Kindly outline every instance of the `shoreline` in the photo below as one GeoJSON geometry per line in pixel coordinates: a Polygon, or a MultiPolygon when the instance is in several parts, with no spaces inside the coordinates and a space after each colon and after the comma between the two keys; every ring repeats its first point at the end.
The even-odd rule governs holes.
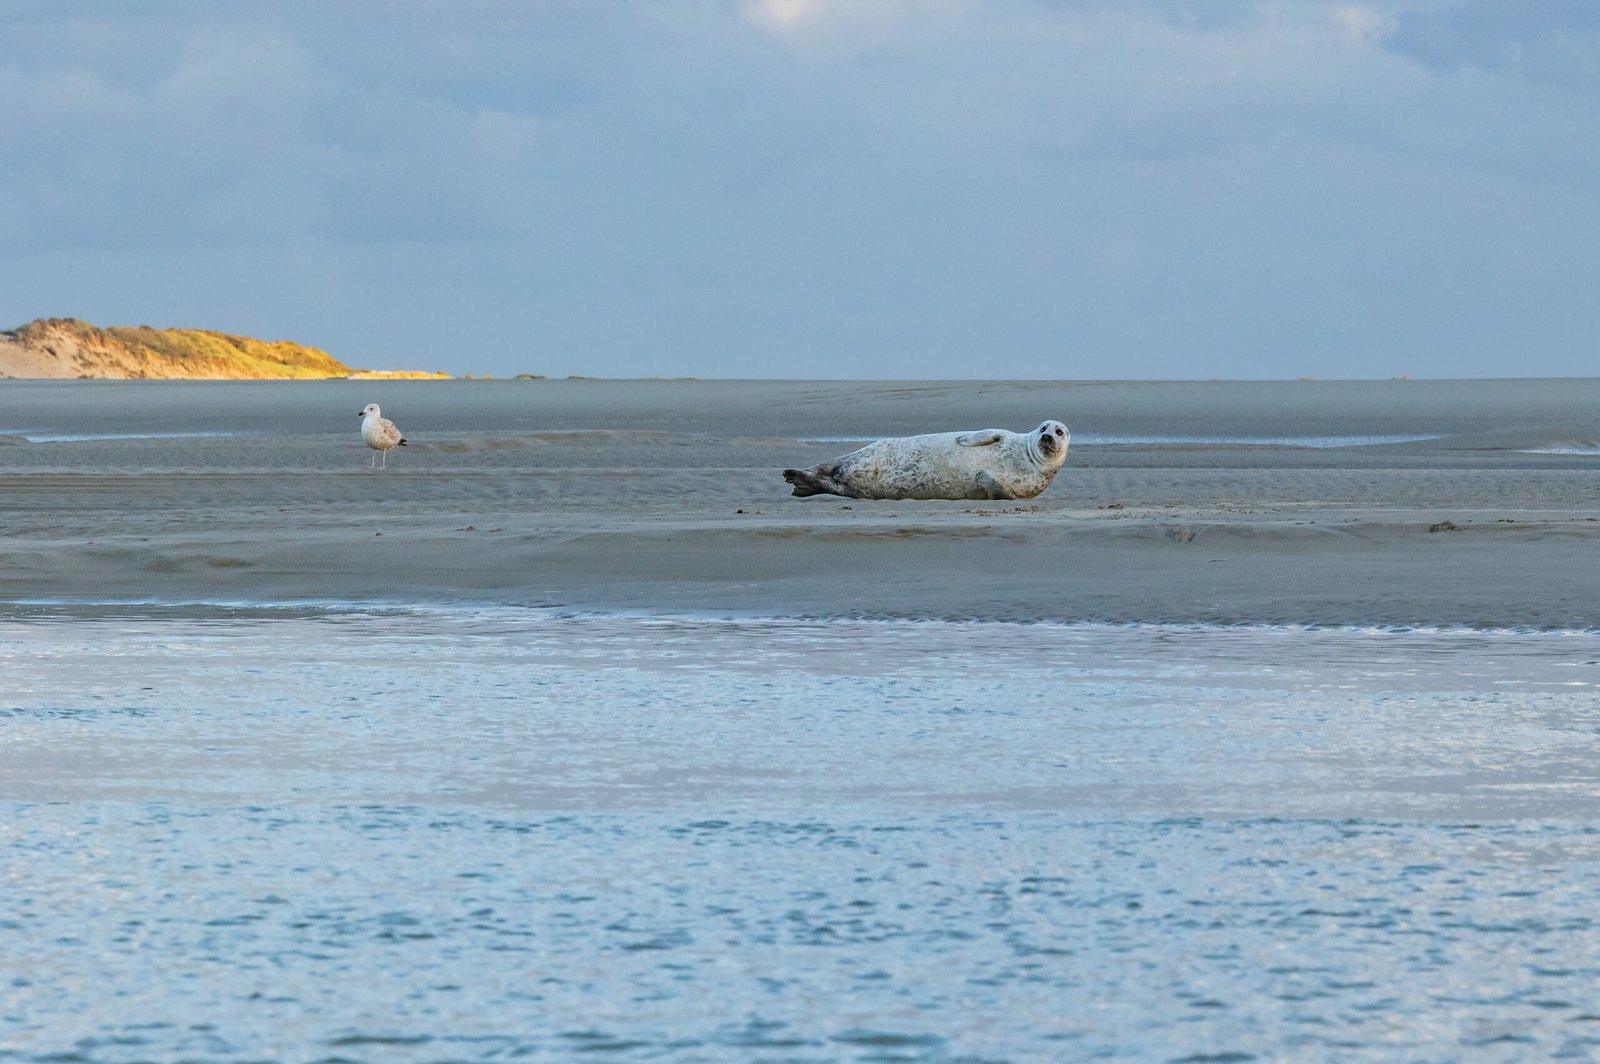
{"type": "Polygon", "coordinates": [[[140,603],[328,601],[402,607],[520,606],[549,610],[760,617],[1183,625],[1391,626],[1558,631],[1600,628],[1600,580],[1591,561],[1600,532],[1590,520],[1460,524],[1454,532],[1430,533],[1422,522],[1353,521],[1336,525],[1071,519],[1026,525],[973,518],[951,521],[925,517],[854,525],[765,522],[488,531],[328,529],[298,537],[170,534],[129,543],[118,537],[65,548],[35,541],[8,545],[28,557],[26,571],[7,565],[0,600],[9,612],[27,602],[140,603]]]}
{"type": "Polygon", "coordinates": [[[1484,626],[1396,623],[1242,622],[1074,620],[1011,620],[967,617],[791,614],[732,611],[688,611],[588,608],[468,600],[419,602],[364,599],[286,599],[275,601],[236,599],[19,599],[0,603],[0,625],[115,620],[162,622],[223,622],[244,624],[276,620],[334,620],[368,617],[435,619],[445,623],[567,624],[574,623],[673,625],[711,628],[812,628],[818,625],[998,629],[1074,632],[1146,632],[1180,634],[1286,634],[1373,635],[1553,639],[1600,639],[1600,627],[1484,626]]]}

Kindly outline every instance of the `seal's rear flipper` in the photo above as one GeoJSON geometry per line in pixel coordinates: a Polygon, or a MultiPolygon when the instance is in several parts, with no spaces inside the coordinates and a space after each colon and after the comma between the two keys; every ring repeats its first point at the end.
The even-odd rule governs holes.
{"type": "Polygon", "coordinates": [[[831,489],[818,477],[810,472],[794,469],[785,469],[783,473],[784,479],[793,486],[793,495],[803,497],[831,493],[831,489]]]}

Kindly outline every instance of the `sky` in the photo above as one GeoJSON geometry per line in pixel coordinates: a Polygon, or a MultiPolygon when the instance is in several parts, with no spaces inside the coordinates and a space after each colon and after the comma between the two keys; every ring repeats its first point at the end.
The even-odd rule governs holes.
{"type": "Polygon", "coordinates": [[[96,324],[204,328],[318,346],[351,366],[499,376],[1114,379],[1594,376],[1600,324],[1600,4],[1584,0],[222,0],[0,0],[0,329],[41,317],[76,317],[96,324]]]}

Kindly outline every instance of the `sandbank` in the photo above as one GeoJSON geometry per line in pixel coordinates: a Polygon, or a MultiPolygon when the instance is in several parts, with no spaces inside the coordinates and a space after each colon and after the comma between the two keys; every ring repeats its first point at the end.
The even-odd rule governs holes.
{"type": "Polygon", "coordinates": [[[0,382],[0,609],[121,603],[271,604],[361,602],[403,606],[510,604],[570,610],[778,616],[1180,623],[1600,628],[1600,380],[1573,381],[1056,383],[1052,382],[475,381],[471,382],[0,382]],[[1040,498],[1014,502],[887,502],[791,497],[779,471],[832,457],[880,435],[986,427],[1027,428],[1052,416],[1074,432],[1066,468],[1040,498]],[[376,400],[411,439],[382,472],[369,472],[355,412],[376,400]]]}

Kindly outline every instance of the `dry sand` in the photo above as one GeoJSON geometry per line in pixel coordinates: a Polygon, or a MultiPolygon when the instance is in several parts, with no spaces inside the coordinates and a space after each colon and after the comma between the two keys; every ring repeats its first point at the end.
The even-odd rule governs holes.
{"type": "Polygon", "coordinates": [[[0,382],[0,602],[12,614],[38,603],[380,601],[390,603],[495,603],[692,613],[1081,621],[1600,627],[1600,380],[1583,381],[1183,383],[902,383],[645,381],[284,382],[0,382]],[[779,470],[825,460],[879,435],[989,427],[1026,429],[1046,417],[1061,418],[1075,434],[1066,467],[1044,496],[1018,503],[886,502],[790,497],[779,470]],[[407,429],[410,446],[392,455],[387,471],[369,472],[356,411],[374,400],[407,429]]]}

